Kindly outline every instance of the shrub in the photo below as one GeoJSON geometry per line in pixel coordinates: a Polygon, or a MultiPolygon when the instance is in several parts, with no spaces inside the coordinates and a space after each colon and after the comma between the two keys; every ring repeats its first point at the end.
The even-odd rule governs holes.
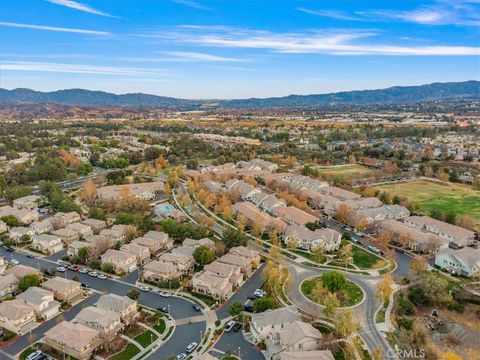
{"type": "Polygon", "coordinates": [[[402,327],[409,331],[413,329],[413,321],[412,319],[404,318],[400,318],[398,321],[399,328],[400,327],[402,327]]]}
{"type": "Polygon", "coordinates": [[[447,306],[448,309],[452,311],[457,311],[455,312],[463,313],[465,310],[465,305],[462,303],[457,302],[453,302],[447,306]]]}
{"type": "Polygon", "coordinates": [[[397,306],[397,311],[398,315],[402,316],[405,315],[413,315],[416,313],[416,309],[414,304],[408,299],[403,296],[402,296],[398,299],[397,306]]]}
{"type": "Polygon", "coordinates": [[[109,263],[103,263],[101,266],[101,271],[106,273],[110,273],[113,274],[115,272],[113,264],[109,263]]]}
{"type": "Polygon", "coordinates": [[[325,273],[324,273],[321,278],[322,282],[322,285],[326,288],[331,292],[336,292],[345,288],[346,284],[346,279],[344,275],[336,271],[329,271],[325,273]]]}

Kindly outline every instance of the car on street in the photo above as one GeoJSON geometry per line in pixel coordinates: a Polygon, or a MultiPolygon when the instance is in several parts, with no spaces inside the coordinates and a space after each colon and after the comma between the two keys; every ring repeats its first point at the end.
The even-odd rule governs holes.
{"type": "Polygon", "coordinates": [[[79,267],[75,265],[69,265],[68,268],[69,270],[74,271],[79,271],[79,267]]]}
{"type": "Polygon", "coordinates": [[[225,327],[224,330],[226,332],[230,332],[233,328],[236,323],[235,321],[229,321],[225,327]]]}
{"type": "Polygon", "coordinates": [[[78,271],[83,274],[87,274],[89,271],[89,269],[85,268],[83,268],[78,271]]]}
{"type": "Polygon", "coordinates": [[[168,308],[166,307],[158,307],[157,310],[163,313],[168,313],[168,308]]]}
{"type": "Polygon", "coordinates": [[[253,301],[250,299],[248,299],[244,304],[244,311],[251,312],[255,311],[254,310],[253,301]]]}
{"type": "Polygon", "coordinates": [[[146,286],[141,286],[140,285],[139,290],[145,292],[149,292],[151,290],[150,287],[146,286]]]}
{"type": "Polygon", "coordinates": [[[200,312],[201,310],[200,306],[197,304],[192,304],[192,307],[195,311],[200,312]]]}
{"type": "Polygon", "coordinates": [[[198,345],[196,342],[193,342],[189,344],[186,348],[187,353],[192,353],[198,345]]]}
{"type": "Polygon", "coordinates": [[[33,254],[29,253],[26,255],[28,258],[35,258],[35,256],[33,254]]]}
{"type": "Polygon", "coordinates": [[[56,268],[56,271],[61,272],[65,272],[66,270],[66,268],[62,266],[60,266],[56,268]]]}
{"type": "Polygon", "coordinates": [[[256,298],[262,298],[266,296],[266,292],[261,289],[256,289],[253,294],[256,298]]]}
{"type": "Polygon", "coordinates": [[[103,279],[101,280],[106,279],[107,279],[107,276],[103,274],[99,274],[101,275],[98,275],[98,279],[103,279]]]}
{"type": "Polygon", "coordinates": [[[159,295],[162,297],[167,298],[171,297],[171,293],[162,291],[159,291],[159,295]]]}
{"type": "Polygon", "coordinates": [[[187,358],[187,354],[183,353],[181,353],[176,356],[176,360],[183,360],[187,358]]]}
{"type": "Polygon", "coordinates": [[[236,322],[234,326],[233,325],[232,330],[233,332],[237,332],[242,328],[242,324],[237,322],[236,322]]]}
{"type": "Polygon", "coordinates": [[[90,287],[87,283],[81,283],[81,287],[86,288],[86,289],[90,287]]]}
{"type": "Polygon", "coordinates": [[[6,251],[10,252],[14,252],[14,249],[8,246],[3,245],[5,246],[3,247],[7,250],[6,251]]]}
{"type": "Polygon", "coordinates": [[[19,263],[19,261],[15,259],[13,259],[9,262],[14,265],[18,265],[19,263]]]}
{"type": "Polygon", "coordinates": [[[97,277],[99,275],[98,272],[94,271],[90,272],[87,274],[92,277],[97,277]]]}

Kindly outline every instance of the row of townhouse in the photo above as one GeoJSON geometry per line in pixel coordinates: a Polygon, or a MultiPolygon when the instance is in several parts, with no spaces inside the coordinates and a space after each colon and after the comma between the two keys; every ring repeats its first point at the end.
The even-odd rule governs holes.
{"type": "Polygon", "coordinates": [[[138,199],[148,201],[156,199],[158,193],[163,192],[164,186],[164,182],[156,181],[158,182],[138,183],[132,184],[116,185],[106,186],[102,187],[97,190],[97,198],[105,200],[117,200],[121,199],[126,196],[132,196],[138,199]]]}
{"type": "Polygon", "coordinates": [[[253,271],[257,268],[260,263],[260,254],[256,251],[241,246],[233,248],[227,253],[210,264],[206,265],[203,270],[195,274],[192,278],[192,288],[194,292],[205,293],[219,300],[223,300],[231,296],[234,290],[243,284],[244,279],[251,275],[253,271]]]}
{"type": "Polygon", "coordinates": [[[45,344],[56,350],[79,360],[83,360],[90,359],[92,355],[95,351],[106,343],[112,341],[125,326],[134,323],[138,317],[137,302],[125,296],[121,296],[114,294],[110,294],[101,296],[95,305],[87,307],[82,309],[73,320],[61,322],[45,332],[45,344]]]}
{"type": "MultiPolygon", "coordinates": [[[[55,277],[41,283],[40,287],[32,286],[22,293],[18,294],[15,299],[0,303],[0,327],[4,328],[17,334],[22,335],[29,332],[38,325],[37,319],[49,320],[58,315],[60,311],[61,303],[65,302],[71,304],[79,300],[83,297],[84,291],[79,282],[59,277],[55,277]]],[[[2,294],[9,292],[14,295],[18,290],[18,284],[25,274],[41,274],[35,269],[24,266],[14,271],[7,271],[8,273],[0,278],[0,284],[2,286],[2,294]]]]}
{"type": "Polygon", "coordinates": [[[7,205],[0,207],[0,218],[8,216],[12,216],[16,218],[20,223],[28,225],[35,221],[38,221],[39,215],[37,211],[26,208],[20,208],[14,207],[7,205]]]}
{"type": "Polygon", "coordinates": [[[255,341],[259,342],[264,341],[266,348],[267,358],[274,360],[292,360],[296,359],[319,360],[334,360],[331,350],[323,350],[326,346],[323,336],[320,331],[308,323],[302,321],[297,309],[293,305],[281,308],[267,311],[252,315],[251,324],[250,328],[255,341]]]}
{"type": "MultiPolygon", "coordinates": [[[[149,231],[141,237],[134,239],[130,242],[122,245],[119,250],[109,249],[101,255],[101,259],[102,263],[107,263],[112,264],[116,273],[130,273],[138,267],[148,261],[152,255],[156,254],[160,250],[165,250],[173,246],[173,242],[166,233],[155,231],[149,231]]],[[[120,242],[124,240],[116,240],[120,242]]]]}

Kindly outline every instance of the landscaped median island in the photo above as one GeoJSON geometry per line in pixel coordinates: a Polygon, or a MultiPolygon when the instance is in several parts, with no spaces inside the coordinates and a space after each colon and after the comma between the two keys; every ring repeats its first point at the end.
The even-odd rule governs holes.
{"type": "Polygon", "coordinates": [[[302,294],[312,301],[321,305],[327,305],[327,301],[333,301],[334,307],[350,307],[358,304],[363,300],[364,294],[361,288],[353,282],[346,279],[344,275],[336,271],[329,271],[320,276],[307,279],[301,283],[301,288],[302,294]]]}

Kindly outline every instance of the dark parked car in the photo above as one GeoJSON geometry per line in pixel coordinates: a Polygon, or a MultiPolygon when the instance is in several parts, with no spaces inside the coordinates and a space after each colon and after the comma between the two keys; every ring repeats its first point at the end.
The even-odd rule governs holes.
{"type": "Polygon", "coordinates": [[[234,326],[233,324],[232,331],[237,332],[242,328],[242,324],[237,322],[237,324],[236,322],[234,326]]]}
{"type": "Polygon", "coordinates": [[[192,307],[195,311],[200,312],[201,310],[200,306],[196,304],[193,304],[192,307]]]}
{"type": "Polygon", "coordinates": [[[253,301],[249,299],[250,300],[247,300],[244,304],[244,311],[251,312],[255,311],[254,310],[253,301]]]}
{"type": "Polygon", "coordinates": [[[160,307],[158,308],[157,309],[157,310],[163,313],[168,313],[168,308],[166,307],[160,307]]]}
{"type": "Polygon", "coordinates": [[[81,287],[85,288],[89,288],[90,286],[89,285],[85,283],[81,283],[81,287]]]}

